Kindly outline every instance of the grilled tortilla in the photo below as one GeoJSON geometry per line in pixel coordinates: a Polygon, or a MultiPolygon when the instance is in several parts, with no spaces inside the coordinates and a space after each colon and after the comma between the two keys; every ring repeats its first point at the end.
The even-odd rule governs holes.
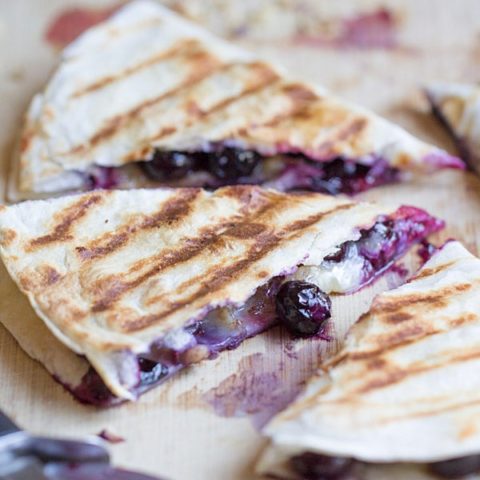
{"type": "MultiPolygon", "coordinates": [[[[258,465],[258,469],[286,479],[302,478],[291,470],[292,458],[307,452],[336,457],[352,458],[358,461],[356,479],[437,479],[432,472],[445,468],[444,460],[480,454],[480,430],[477,420],[480,414],[479,340],[480,336],[480,260],[472,255],[459,242],[449,242],[431,258],[410,282],[392,291],[383,293],[376,298],[370,311],[360,318],[347,335],[345,346],[309,383],[299,398],[267,426],[265,432],[271,442],[258,465]]],[[[474,457],[478,469],[480,465],[479,457],[474,457]]],[[[460,464],[473,459],[455,460],[460,464]]]]}
{"type": "MultiPolygon", "coordinates": [[[[109,392],[122,399],[131,399],[148,387],[141,382],[143,373],[156,369],[148,378],[152,382],[173,374],[180,367],[203,359],[262,331],[274,324],[276,317],[271,305],[276,283],[301,271],[328,292],[344,292],[359,288],[385,269],[415,241],[442,227],[443,223],[414,207],[393,208],[353,202],[319,194],[283,194],[250,185],[220,188],[213,193],[198,189],[158,189],[99,191],[43,201],[24,202],[10,207],[0,207],[0,254],[10,275],[30,301],[37,315],[60,342],[92,364],[97,377],[88,376],[88,384],[105,382],[109,392]],[[362,239],[373,223],[387,232],[384,237],[373,228],[371,236],[365,240],[380,260],[373,266],[360,254],[341,247],[347,242],[362,239]],[[396,235],[399,241],[393,245],[391,236],[396,235]],[[388,256],[382,248],[384,242],[388,248],[388,256]]],[[[1,320],[9,328],[19,329],[24,315],[11,319],[9,310],[1,312],[1,320]]],[[[112,399],[87,399],[54,368],[53,373],[84,401],[107,403],[112,399]]],[[[30,352],[31,342],[26,351],[43,362],[44,352],[30,352]]],[[[23,333],[13,332],[24,346],[23,333]]]]}
{"type": "MultiPolygon", "coordinates": [[[[37,195],[102,186],[132,187],[158,185],[158,176],[165,174],[164,182],[172,186],[217,186],[221,182],[268,183],[280,189],[299,187],[317,190],[326,188],[310,177],[338,176],[336,166],[330,174],[321,173],[319,165],[338,159],[363,165],[362,183],[350,188],[355,191],[396,179],[398,171],[429,171],[442,167],[462,168],[462,163],[444,152],[420,141],[396,126],[362,108],[345,103],[318,86],[298,81],[270,64],[218,38],[153,2],[137,1],[123,8],[109,20],[89,30],[64,51],[58,68],[43,92],[35,96],[27,113],[13,173],[10,179],[10,199],[31,198],[37,195]],[[261,160],[254,171],[240,159],[239,171],[218,172],[205,158],[182,178],[172,174],[169,166],[155,174],[156,182],[145,174],[145,162],[151,163],[157,152],[208,152],[211,159],[213,153],[233,150],[235,155],[244,151],[254,152],[261,160]]],[[[352,175],[350,166],[340,176],[352,175]]],[[[224,160],[219,160],[220,168],[224,168],[224,160]]]]}
{"type": "Polygon", "coordinates": [[[431,103],[433,112],[445,127],[456,143],[459,152],[461,156],[468,164],[472,168],[480,173],[480,86],[473,84],[450,84],[440,83],[431,85],[426,89],[427,97],[431,103]]]}

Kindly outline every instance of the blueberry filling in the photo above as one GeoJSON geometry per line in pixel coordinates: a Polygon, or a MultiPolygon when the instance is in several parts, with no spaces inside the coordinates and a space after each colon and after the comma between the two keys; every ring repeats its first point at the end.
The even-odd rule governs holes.
{"type": "Polygon", "coordinates": [[[214,151],[210,156],[209,154],[208,170],[217,178],[221,180],[233,181],[239,178],[246,177],[252,174],[260,159],[260,155],[253,151],[245,150],[241,150],[230,148],[226,148],[215,153],[214,151]]]}
{"type": "Polygon", "coordinates": [[[151,180],[165,182],[184,179],[187,175],[196,172],[204,172],[211,175],[211,179],[202,186],[215,188],[225,185],[239,183],[263,183],[283,191],[300,189],[332,194],[344,193],[355,194],[376,186],[397,181],[399,177],[399,171],[389,166],[385,160],[377,158],[369,158],[366,164],[340,157],[327,161],[315,161],[302,154],[286,154],[273,157],[263,156],[256,151],[215,145],[210,152],[166,151],[156,150],[151,161],[138,162],[144,172],[151,180]]]}
{"type": "Polygon", "coordinates": [[[345,283],[341,286],[343,291],[354,291],[358,289],[358,284],[365,286],[388,268],[415,243],[420,241],[430,234],[443,228],[444,223],[420,209],[414,207],[402,206],[392,216],[379,218],[372,228],[360,230],[360,238],[355,241],[348,241],[341,245],[334,254],[326,257],[321,266],[321,273],[334,269],[338,265],[344,265],[344,270],[349,270],[351,284],[345,283]],[[358,269],[358,275],[354,275],[354,269],[358,269]]]}
{"type": "Polygon", "coordinates": [[[321,455],[311,452],[306,452],[291,458],[289,464],[294,473],[298,475],[305,480],[340,480],[346,477],[351,471],[355,461],[349,458],[321,455]]]}
{"type": "Polygon", "coordinates": [[[158,383],[160,380],[168,374],[168,369],[165,365],[149,360],[145,358],[139,357],[138,361],[140,373],[140,383],[142,386],[146,386],[158,383]]]}
{"type": "MultiPolygon", "coordinates": [[[[100,406],[105,406],[112,405],[118,402],[117,398],[112,394],[100,376],[93,367],[90,367],[87,372],[83,377],[80,384],[74,388],[70,388],[68,385],[64,385],[72,394],[76,399],[82,403],[90,404],[100,406]]],[[[61,382],[61,379],[57,379],[61,382]]]]}
{"type": "Polygon", "coordinates": [[[97,189],[110,189],[115,188],[118,184],[117,169],[112,167],[95,167],[89,175],[88,174],[87,185],[88,189],[92,190],[97,189]]]}
{"type": "Polygon", "coordinates": [[[452,479],[464,477],[464,476],[475,473],[480,471],[480,455],[472,455],[470,456],[462,457],[433,463],[429,464],[428,468],[430,472],[442,478],[452,479]]]}
{"type": "MultiPolygon", "coordinates": [[[[274,278],[261,288],[241,307],[226,307],[212,311],[202,318],[182,328],[170,332],[150,346],[150,350],[138,358],[138,383],[132,391],[138,395],[161,383],[184,367],[202,360],[214,357],[223,350],[235,348],[246,339],[258,334],[280,322],[297,335],[314,335],[322,332],[325,323],[330,316],[330,299],[326,293],[337,291],[345,293],[357,290],[370,282],[388,267],[413,244],[443,227],[443,223],[419,209],[412,207],[402,207],[388,217],[379,217],[371,228],[360,230],[359,240],[345,242],[337,248],[335,253],[325,258],[319,266],[309,267],[300,266],[294,276],[308,268],[316,270],[317,282],[310,282],[306,276],[295,281],[283,276],[274,278]],[[323,288],[319,283],[335,269],[351,274],[354,265],[358,272],[339,288],[323,288]]],[[[90,368],[77,387],[69,389],[77,399],[83,402],[103,406],[113,405],[121,401],[110,392],[94,369],[90,368]]]]}
{"type": "Polygon", "coordinates": [[[423,240],[420,245],[420,247],[417,252],[418,256],[419,256],[422,263],[422,265],[426,263],[439,249],[439,248],[425,240],[423,240]]]}
{"type": "MultiPolygon", "coordinates": [[[[341,480],[349,477],[355,464],[360,462],[344,457],[337,457],[319,454],[311,452],[304,452],[304,453],[294,456],[289,460],[289,466],[294,473],[305,480],[341,480]]],[[[472,455],[428,464],[427,467],[429,473],[441,478],[452,479],[462,478],[468,475],[476,473],[480,471],[480,455],[472,455]]]]}
{"type": "Polygon", "coordinates": [[[274,181],[274,185],[284,185],[283,189],[287,190],[302,189],[335,195],[340,193],[349,194],[356,194],[367,190],[373,187],[395,182],[399,180],[399,171],[389,166],[384,159],[374,159],[368,164],[359,163],[349,159],[337,158],[327,162],[314,162],[303,156],[295,156],[293,161],[287,164],[279,178],[274,181]]]}
{"type": "Polygon", "coordinates": [[[317,334],[321,330],[325,323],[331,316],[331,301],[329,296],[315,285],[307,282],[295,281],[288,281],[283,284],[276,297],[276,309],[277,315],[281,323],[292,333],[301,336],[311,336],[317,334]]]}
{"type": "Polygon", "coordinates": [[[165,181],[184,178],[190,172],[201,168],[205,165],[206,155],[199,153],[193,154],[188,152],[174,151],[166,151],[156,150],[151,161],[141,163],[142,167],[149,178],[158,181],[165,181]]]}

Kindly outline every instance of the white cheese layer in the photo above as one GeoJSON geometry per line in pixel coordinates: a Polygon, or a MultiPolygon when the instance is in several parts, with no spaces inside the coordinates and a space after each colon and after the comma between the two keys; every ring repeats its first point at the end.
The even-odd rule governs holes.
{"type": "Polygon", "coordinates": [[[318,266],[302,266],[294,273],[287,278],[287,280],[300,280],[315,284],[326,293],[346,293],[357,289],[360,285],[362,280],[364,261],[359,255],[353,255],[340,262],[332,262],[324,261],[318,266]]]}

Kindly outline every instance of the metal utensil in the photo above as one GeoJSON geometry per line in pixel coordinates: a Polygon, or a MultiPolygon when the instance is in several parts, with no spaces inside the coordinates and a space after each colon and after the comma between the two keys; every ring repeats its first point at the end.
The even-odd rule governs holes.
{"type": "Polygon", "coordinates": [[[48,438],[33,436],[20,429],[6,416],[0,411],[0,480],[161,480],[150,476],[114,468],[110,464],[110,456],[101,439],[94,437],[80,441],[48,438]]]}

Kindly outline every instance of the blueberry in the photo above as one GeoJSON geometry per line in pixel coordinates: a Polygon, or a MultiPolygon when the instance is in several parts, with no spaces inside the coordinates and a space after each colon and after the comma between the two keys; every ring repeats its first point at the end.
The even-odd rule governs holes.
{"type": "Polygon", "coordinates": [[[74,396],[83,403],[98,405],[107,405],[111,403],[114,398],[112,394],[99,375],[91,366],[82,379],[81,382],[73,391],[74,396]]]}
{"type": "Polygon", "coordinates": [[[373,262],[379,262],[384,263],[392,258],[395,254],[398,241],[398,236],[395,230],[395,224],[392,220],[387,220],[382,222],[377,222],[370,230],[362,231],[362,236],[358,243],[361,254],[373,262]]]}
{"type": "Polygon", "coordinates": [[[358,176],[364,176],[368,170],[368,167],[365,166],[350,160],[346,160],[338,158],[324,164],[325,177],[330,179],[331,178],[350,178],[358,176]]]}
{"type": "Polygon", "coordinates": [[[93,169],[92,173],[88,176],[87,180],[87,184],[89,189],[111,189],[116,187],[118,183],[117,172],[115,168],[111,167],[98,167],[98,166],[93,169]]]}
{"type": "Polygon", "coordinates": [[[327,262],[339,263],[349,258],[352,258],[358,256],[358,246],[357,242],[353,241],[348,241],[340,245],[337,251],[323,259],[327,262]]]}
{"type": "Polygon", "coordinates": [[[384,160],[378,159],[374,160],[373,163],[366,165],[347,159],[337,158],[330,161],[322,163],[321,168],[322,171],[320,176],[312,179],[312,189],[316,191],[332,194],[344,193],[351,194],[355,194],[363,191],[373,186],[393,182],[398,178],[398,171],[390,167],[384,160]]]}
{"type": "Polygon", "coordinates": [[[420,245],[421,245],[417,253],[421,260],[423,265],[425,263],[437,252],[438,248],[434,245],[425,240],[423,240],[420,245]]]}
{"type": "Polygon", "coordinates": [[[429,466],[429,470],[436,475],[442,478],[454,479],[463,477],[470,474],[480,471],[480,455],[474,455],[432,463],[429,466]]]}
{"type": "Polygon", "coordinates": [[[138,361],[140,372],[140,384],[144,386],[153,384],[157,382],[163,377],[168,374],[168,367],[160,363],[156,362],[140,357],[139,356],[138,361]]]}
{"type": "Polygon", "coordinates": [[[258,163],[261,157],[258,153],[252,151],[229,148],[225,148],[221,150],[212,152],[209,156],[209,170],[216,178],[223,180],[233,180],[250,175],[258,163]]]}
{"type": "Polygon", "coordinates": [[[281,321],[286,327],[290,331],[295,334],[303,336],[311,336],[318,333],[327,319],[331,317],[331,302],[330,297],[315,285],[307,282],[299,281],[288,281],[282,285],[276,297],[276,312],[281,321]]]}
{"type": "Polygon", "coordinates": [[[322,455],[311,452],[305,452],[305,453],[295,456],[290,459],[290,466],[294,472],[306,480],[339,480],[350,471],[354,463],[353,459],[347,458],[322,455]]]}
{"type": "Polygon", "coordinates": [[[175,151],[165,151],[157,150],[154,155],[151,161],[147,161],[142,163],[144,169],[147,175],[152,179],[158,181],[172,180],[182,178],[195,168],[197,165],[201,154],[196,154],[187,152],[175,151]]]}

